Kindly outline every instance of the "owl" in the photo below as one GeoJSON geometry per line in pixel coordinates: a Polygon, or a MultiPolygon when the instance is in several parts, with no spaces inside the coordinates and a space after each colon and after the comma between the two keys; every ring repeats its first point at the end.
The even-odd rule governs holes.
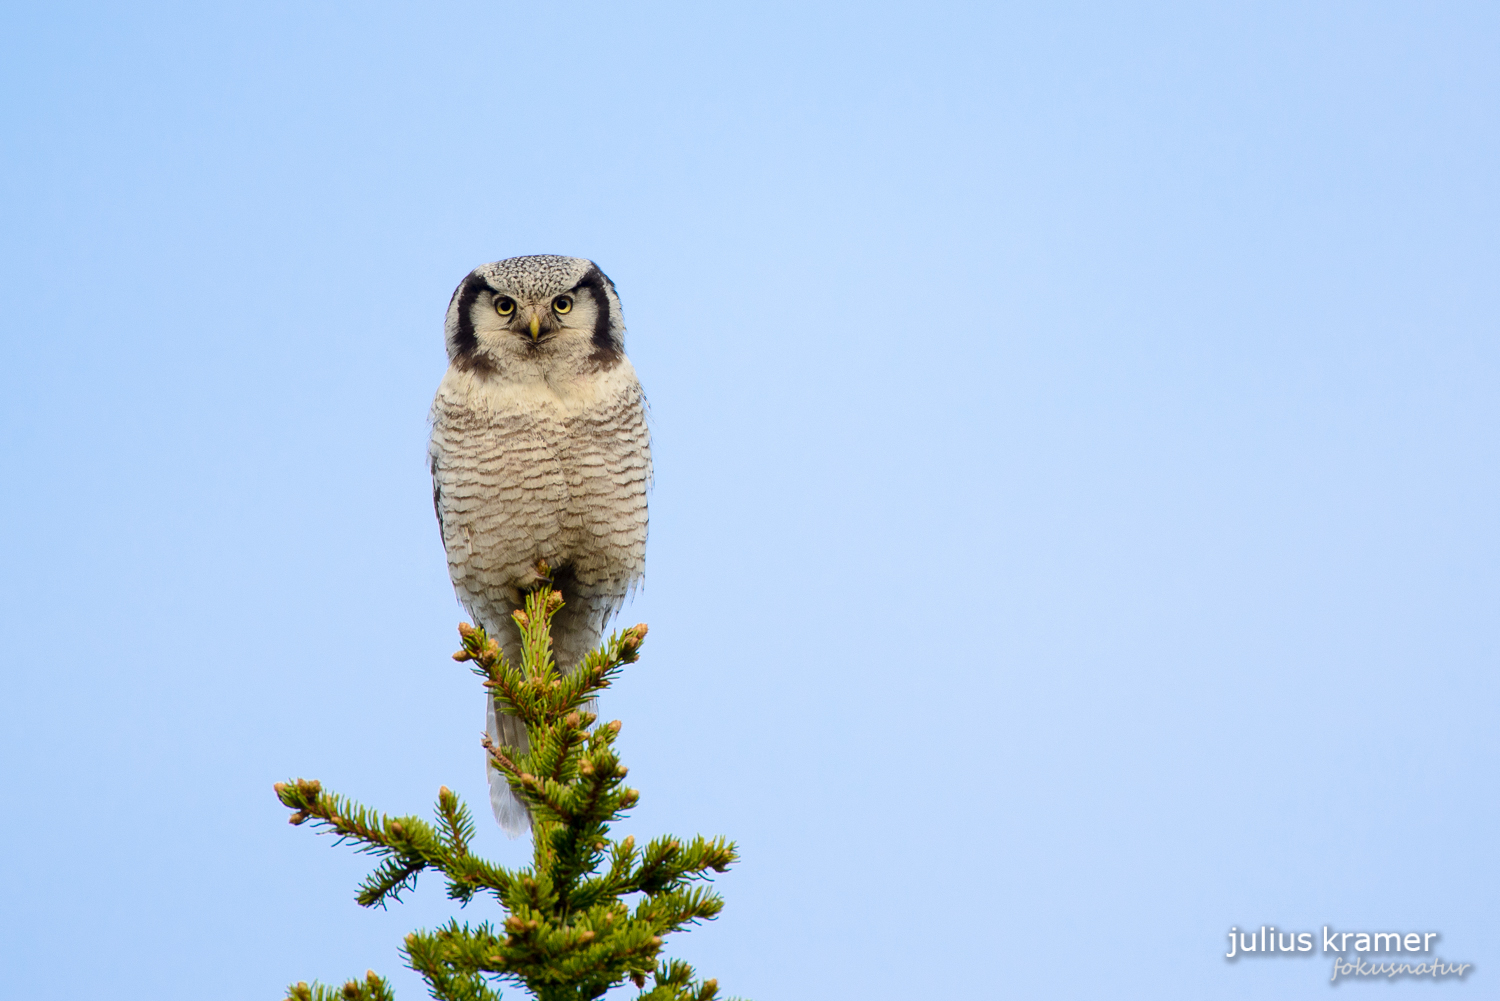
{"type": "MultiPolygon", "coordinates": [[[[429,454],[436,512],[454,589],[472,618],[497,640],[511,663],[520,664],[520,635],[510,615],[542,581],[541,569],[567,602],[554,620],[554,655],[560,669],[568,670],[599,642],[606,624],[642,575],[647,535],[647,493],[652,473],[645,400],[632,365],[624,354],[624,324],[614,284],[589,260],[539,254],[479,266],[458,285],[448,307],[444,332],[449,364],[432,404],[429,454]]],[[[501,774],[487,766],[492,807],[498,822],[512,838],[529,830],[530,817],[501,774]]],[[[519,720],[497,712],[486,696],[486,728],[494,744],[526,748],[526,732],[519,720]]]]}

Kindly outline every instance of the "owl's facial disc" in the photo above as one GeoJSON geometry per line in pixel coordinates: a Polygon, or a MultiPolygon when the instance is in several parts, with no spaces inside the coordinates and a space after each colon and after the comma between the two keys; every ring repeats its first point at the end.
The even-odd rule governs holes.
{"type": "Polygon", "coordinates": [[[459,286],[450,305],[449,351],[452,362],[462,368],[513,378],[521,371],[588,372],[612,365],[622,356],[619,343],[622,333],[609,280],[586,260],[557,258],[564,265],[552,266],[553,258],[521,258],[476,269],[459,286]]]}

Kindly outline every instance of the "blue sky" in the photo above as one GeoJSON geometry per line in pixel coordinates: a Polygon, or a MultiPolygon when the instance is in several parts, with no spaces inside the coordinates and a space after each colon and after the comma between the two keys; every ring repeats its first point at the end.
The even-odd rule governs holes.
{"type": "MultiPolygon", "coordinates": [[[[7,993],[26,998],[270,998],[289,981],[381,971],[408,1000],[425,994],[395,954],[403,933],[450,913],[436,880],[386,914],[352,903],[366,861],[287,824],[270,784],[300,774],[393,812],[426,811],[442,783],[483,804],[479,690],[448,658],[460,613],[447,580],[424,467],[427,405],[445,366],[440,326],[451,289],[477,263],[538,251],[592,257],[616,282],[653,416],[656,465],[646,585],[624,616],[652,625],[644,657],[604,702],[643,800],[621,832],[725,834],[741,843],[722,918],[669,944],[732,994],[761,999],[961,997],[1324,997],[1329,957],[1223,960],[1230,927],[1440,932],[1443,957],[1478,964],[1458,991],[1483,995],[1496,958],[1497,477],[1500,289],[1500,13],[1484,3],[571,5],[75,4],[9,4],[0,15],[0,293],[0,624],[7,801],[0,962],[7,993]]],[[[516,865],[526,850],[487,826],[482,848],[516,865]]]]}

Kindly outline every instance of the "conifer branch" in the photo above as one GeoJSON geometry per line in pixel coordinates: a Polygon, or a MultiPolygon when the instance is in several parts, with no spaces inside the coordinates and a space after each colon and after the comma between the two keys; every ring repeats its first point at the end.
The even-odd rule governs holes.
{"type": "Polygon", "coordinates": [[[290,986],[287,991],[287,1001],[394,1001],[394,995],[387,982],[372,971],[367,971],[365,981],[351,980],[338,989],[317,983],[310,985],[304,982],[290,986]]]}
{"type": "MultiPolygon", "coordinates": [[[[564,677],[553,661],[550,626],[563,597],[544,585],[512,616],[522,637],[521,665],[512,665],[482,628],[460,625],[462,648],[453,659],[470,663],[499,710],[519,718],[527,729],[527,749],[494,746],[487,737],[483,741],[489,760],[532,813],[533,863],[514,872],[471,855],[475,826],[467,807],[445,786],[438,793],[435,825],[411,816],[389,817],[302,779],[275,786],[295,825],[307,822],[382,860],[361,885],[356,899],[364,906],[384,906],[415,885],[419,873],[434,868],[446,876],[448,897],[466,904],[483,891],[508,912],[500,928],[451,922],[435,931],[410,934],[401,951],[440,1001],[496,1001],[496,983],[521,985],[540,1001],[586,1001],[627,980],[642,990],[637,1001],[713,1001],[719,997],[715,980],[696,981],[690,965],[660,959],[664,936],[718,915],[724,901],[706,886],[693,884],[738,862],[736,847],[724,839],[658,837],[639,849],[632,837],[613,842],[608,828],[640,800],[638,791],[624,785],[628,772],[613,749],[621,723],[600,724],[586,705],[637,658],[647,630],[643,624],[617,632],[564,677]],[[639,894],[633,909],[621,898],[639,894]]],[[[390,1001],[389,988],[371,973],[364,984],[352,980],[341,989],[300,984],[288,990],[291,1001],[390,1001]]]]}

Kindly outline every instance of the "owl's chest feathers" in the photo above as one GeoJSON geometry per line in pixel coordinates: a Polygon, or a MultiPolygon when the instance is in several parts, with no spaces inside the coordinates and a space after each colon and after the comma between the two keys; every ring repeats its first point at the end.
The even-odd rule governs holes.
{"type": "Polygon", "coordinates": [[[537,366],[516,365],[501,373],[450,367],[440,385],[434,405],[434,419],[445,413],[474,420],[506,422],[516,419],[563,422],[639,400],[640,390],[632,365],[623,357],[611,367],[594,371],[560,372],[537,366]]]}
{"type": "Polygon", "coordinates": [[[451,368],[440,387],[433,408],[432,466],[445,539],[454,571],[508,577],[542,558],[571,565],[586,577],[628,580],[638,574],[644,549],[645,485],[651,469],[640,390],[628,361],[586,379],[559,382],[541,378],[495,378],[451,368]]]}
{"type": "Polygon", "coordinates": [[[570,465],[581,451],[627,446],[631,443],[611,440],[629,432],[642,407],[640,389],[628,360],[593,378],[517,378],[515,372],[506,380],[451,368],[440,386],[433,408],[434,458],[441,463],[447,455],[506,465],[570,465]]]}

